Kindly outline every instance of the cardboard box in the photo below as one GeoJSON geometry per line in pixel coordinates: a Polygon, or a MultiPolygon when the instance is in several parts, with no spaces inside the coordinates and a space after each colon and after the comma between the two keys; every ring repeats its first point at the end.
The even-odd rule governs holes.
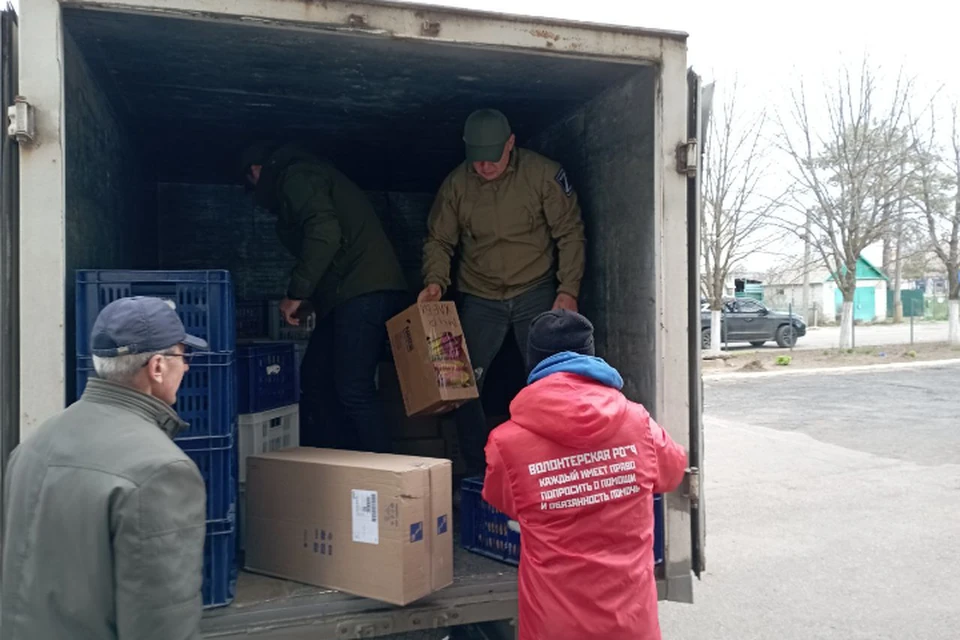
{"type": "Polygon", "coordinates": [[[245,566],[250,571],[329,588],[398,605],[406,605],[453,583],[453,536],[451,505],[451,465],[449,460],[313,448],[297,448],[253,456],[247,459],[245,566]]]}
{"type": "Polygon", "coordinates": [[[415,304],[386,323],[407,416],[439,415],[479,397],[476,381],[456,309],[452,302],[433,302],[415,304]]]}

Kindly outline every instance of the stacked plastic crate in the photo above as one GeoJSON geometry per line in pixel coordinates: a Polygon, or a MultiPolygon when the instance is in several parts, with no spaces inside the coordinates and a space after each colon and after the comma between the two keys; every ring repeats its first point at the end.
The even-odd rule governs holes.
{"type": "Polygon", "coordinates": [[[238,337],[245,338],[237,345],[239,433],[239,498],[240,548],[244,549],[245,495],[246,458],[252,455],[299,446],[299,347],[305,343],[294,340],[308,338],[312,325],[305,322],[303,327],[287,327],[281,322],[278,301],[245,301],[237,304],[238,337]]]}
{"type": "Polygon", "coordinates": [[[174,439],[197,465],[205,481],[208,505],[204,554],[203,601],[207,608],[228,605],[234,597],[237,574],[236,558],[238,465],[237,454],[237,385],[235,358],[236,338],[233,288],[229,271],[158,271],[80,270],[76,275],[77,395],[81,395],[88,379],[95,375],[90,354],[89,338],[96,317],[105,306],[116,299],[133,296],[152,296],[167,300],[176,310],[188,332],[209,342],[210,351],[193,355],[178,394],[176,408],[179,416],[191,426],[174,439]]]}

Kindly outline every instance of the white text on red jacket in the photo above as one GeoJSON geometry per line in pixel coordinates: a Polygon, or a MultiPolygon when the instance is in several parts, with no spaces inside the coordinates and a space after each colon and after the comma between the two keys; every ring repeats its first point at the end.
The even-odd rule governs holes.
{"type": "Polygon", "coordinates": [[[540,489],[541,510],[553,510],[577,508],[621,499],[640,493],[636,475],[636,459],[639,455],[637,447],[631,444],[532,463],[528,467],[530,476],[537,477],[540,489]]]}

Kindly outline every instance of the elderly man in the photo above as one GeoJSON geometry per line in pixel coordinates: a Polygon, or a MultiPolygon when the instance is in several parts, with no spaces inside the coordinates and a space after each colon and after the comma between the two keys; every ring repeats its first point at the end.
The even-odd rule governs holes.
{"type": "Polygon", "coordinates": [[[593,325],[578,313],[556,309],[537,317],[530,328],[527,357],[531,370],[527,385],[510,404],[510,420],[492,431],[486,449],[487,468],[482,498],[520,524],[522,539],[519,579],[519,640],[580,640],[599,637],[608,640],[661,640],[657,614],[657,593],[654,572],[654,527],[653,494],[674,491],[682,481],[687,463],[686,452],[654,421],[642,405],[631,402],[622,394],[623,380],[614,368],[595,356],[593,325]]]}
{"type": "Polygon", "coordinates": [[[138,297],[118,300],[103,308],[92,329],[92,356],[98,378],[89,380],[81,400],[49,420],[19,446],[10,458],[5,485],[0,634],[4,640],[85,638],[91,640],[183,640],[199,638],[206,499],[204,482],[196,466],[171,439],[186,426],[172,409],[183,375],[189,370],[187,348],[206,350],[206,342],[186,334],[176,312],[161,299],[138,297]]]}
{"type": "MultiPolygon", "coordinates": [[[[511,329],[522,354],[525,350],[529,323],[539,314],[554,308],[576,310],[584,268],[585,239],[578,198],[564,169],[559,164],[532,151],[515,147],[515,136],[504,114],[493,109],[482,109],[471,114],[465,124],[466,161],[449,174],[440,189],[428,220],[428,237],[424,246],[423,275],[424,285],[419,301],[439,300],[451,283],[451,259],[458,248],[460,256],[457,284],[460,295],[458,310],[478,384],[482,388],[485,375],[511,329]]],[[[480,400],[461,406],[456,415],[462,453],[470,475],[483,474],[483,449],[487,436],[486,421],[480,400]]]]}

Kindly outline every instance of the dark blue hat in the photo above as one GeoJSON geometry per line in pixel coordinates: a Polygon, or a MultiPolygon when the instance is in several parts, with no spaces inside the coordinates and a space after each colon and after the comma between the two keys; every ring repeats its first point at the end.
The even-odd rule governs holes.
{"type": "Polygon", "coordinates": [[[594,328],[591,322],[581,314],[563,309],[557,309],[540,314],[531,322],[527,345],[527,365],[531,370],[544,359],[561,352],[572,352],[582,355],[595,356],[594,328]]]}
{"type": "Polygon", "coordinates": [[[91,338],[91,354],[101,357],[109,357],[163,351],[179,344],[201,351],[208,350],[208,345],[204,340],[187,334],[181,321],[171,304],[158,298],[150,297],[131,297],[119,299],[109,304],[100,312],[93,326],[91,338]]]}

